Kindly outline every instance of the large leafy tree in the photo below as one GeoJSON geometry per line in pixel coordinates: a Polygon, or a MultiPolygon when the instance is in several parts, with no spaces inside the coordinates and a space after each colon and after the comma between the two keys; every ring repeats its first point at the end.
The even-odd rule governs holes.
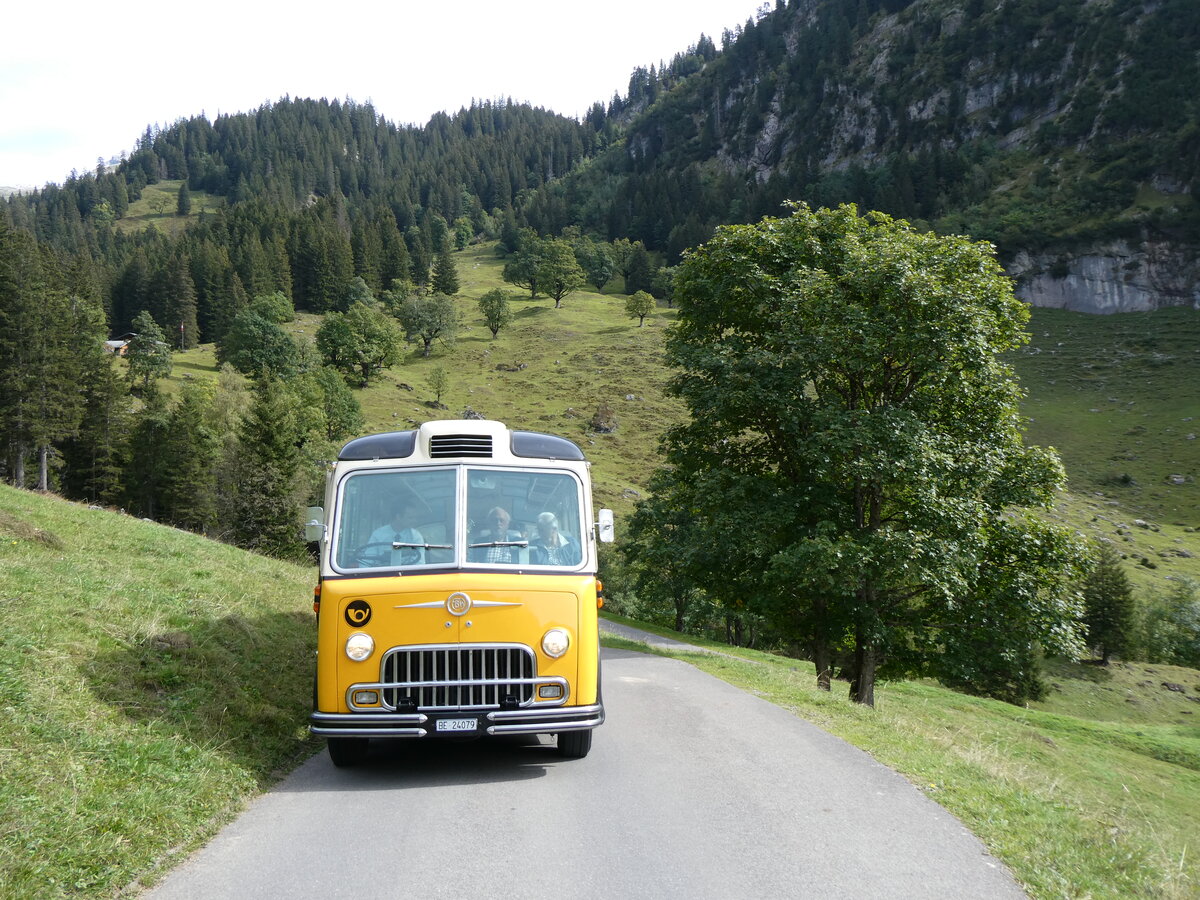
{"type": "Polygon", "coordinates": [[[555,300],[555,308],[560,308],[562,300],[585,283],[586,277],[575,257],[571,244],[563,239],[551,239],[542,243],[537,274],[537,287],[555,300]]]}
{"type": "Polygon", "coordinates": [[[542,242],[531,230],[522,230],[518,248],[506,261],[502,271],[502,280],[520,287],[529,288],[531,298],[536,298],[540,287],[541,255],[542,242]]]}
{"type": "Polygon", "coordinates": [[[461,321],[456,305],[450,297],[436,293],[431,295],[412,295],[395,305],[394,312],[409,340],[420,339],[423,347],[423,356],[429,357],[434,339],[453,344],[461,321]]]}
{"type": "Polygon", "coordinates": [[[284,376],[294,374],[299,364],[299,353],[296,343],[276,322],[264,317],[260,308],[252,306],[238,312],[217,347],[217,357],[220,364],[228,363],[245,375],[256,376],[265,371],[284,376]]]}
{"type": "Polygon", "coordinates": [[[824,680],[842,652],[853,700],[873,706],[877,675],[940,675],[986,692],[1020,696],[1027,679],[1014,669],[1031,666],[1035,642],[1051,651],[1078,652],[1077,597],[1068,585],[1083,554],[1065,530],[1010,511],[1049,503],[1064,476],[1054,453],[1023,445],[1016,378],[998,355],[1022,344],[1028,312],[1016,298],[989,245],[919,232],[882,214],[859,215],[853,206],[816,210],[796,204],[789,218],[723,228],[681,265],[675,285],[680,321],[667,346],[669,360],[679,371],[671,388],[690,407],[690,421],[667,432],[669,475],[706,500],[695,512],[708,560],[699,560],[719,596],[747,598],[793,639],[808,646],[824,680]],[[743,590],[724,591],[735,580],[743,590]]]}
{"type": "Polygon", "coordinates": [[[486,325],[492,333],[493,339],[497,338],[499,331],[511,322],[513,315],[510,305],[508,293],[502,289],[497,288],[483,294],[477,302],[480,311],[484,318],[486,325]]]}
{"type": "Polygon", "coordinates": [[[394,321],[374,304],[356,303],[345,313],[330,312],[326,317],[316,336],[317,347],[325,363],[357,381],[360,386],[367,387],[372,377],[399,360],[401,344],[400,334],[394,321]]]}

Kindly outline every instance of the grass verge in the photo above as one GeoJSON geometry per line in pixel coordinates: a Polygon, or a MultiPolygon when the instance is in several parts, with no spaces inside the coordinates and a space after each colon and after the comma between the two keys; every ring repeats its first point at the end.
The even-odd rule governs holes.
{"type": "Polygon", "coordinates": [[[259,557],[186,532],[0,485],[0,815],[0,895],[7,897],[110,897],[137,879],[153,879],[158,868],[208,838],[254,795],[315,749],[304,728],[310,704],[314,639],[311,609],[312,570],[259,557]]]}
{"type": "MultiPolygon", "coordinates": [[[[859,707],[846,700],[844,684],[828,694],[816,690],[812,664],[724,646],[725,656],[654,648],[649,651],[682,659],[707,672],[765,698],[874,755],[958,817],[1002,860],[1034,898],[1196,897],[1200,892],[1200,870],[1195,861],[1196,835],[1200,833],[1200,726],[1174,724],[1175,706],[1152,722],[1101,721],[1047,710],[1021,708],[983,698],[968,697],[934,685],[908,682],[879,685],[876,710],[859,707]]],[[[1174,669],[1154,674],[1186,679],[1192,696],[1200,696],[1200,672],[1174,669]]],[[[603,644],[645,650],[648,646],[605,635],[603,644]]],[[[656,633],[691,642],[692,638],[657,628],[656,633]]],[[[1145,681],[1145,673],[1133,670],[1130,678],[1145,681]]],[[[1070,706],[1070,695],[1061,698],[1061,706],[1070,706]]],[[[1179,696],[1179,706],[1196,706],[1179,696]]]]}

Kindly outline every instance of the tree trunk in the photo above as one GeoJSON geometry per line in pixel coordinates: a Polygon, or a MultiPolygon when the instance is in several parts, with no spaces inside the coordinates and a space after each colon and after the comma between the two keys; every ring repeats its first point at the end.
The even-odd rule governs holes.
{"type": "Polygon", "coordinates": [[[828,642],[822,638],[817,638],[813,641],[812,654],[816,670],[817,682],[818,689],[828,692],[831,690],[831,680],[832,654],[828,642]]]}
{"type": "Polygon", "coordinates": [[[863,633],[860,628],[856,636],[855,665],[856,672],[850,688],[850,700],[874,708],[875,673],[877,664],[877,652],[875,646],[863,633]]]}
{"type": "Polygon", "coordinates": [[[25,486],[25,446],[18,441],[13,444],[13,483],[15,487],[23,489],[25,486]]]}
{"type": "Polygon", "coordinates": [[[39,467],[39,476],[37,489],[41,491],[48,491],[48,466],[49,446],[45,444],[38,447],[39,467]]]}

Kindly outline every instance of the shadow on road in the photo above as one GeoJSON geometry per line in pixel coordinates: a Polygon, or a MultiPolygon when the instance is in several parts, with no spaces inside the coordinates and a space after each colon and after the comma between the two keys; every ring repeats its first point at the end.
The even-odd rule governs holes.
{"type": "Polygon", "coordinates": [[[545,776],[551,767],[571,762],[558,757],[552,738],[531,735],[501,737],[467,741],[431,741],[404,739],[372,739],[368,759],[360,765],[343,769],[335,768],[325,753],[320,754],[275,788],[279,792],[368,791],[525,781],[545,776]]]}

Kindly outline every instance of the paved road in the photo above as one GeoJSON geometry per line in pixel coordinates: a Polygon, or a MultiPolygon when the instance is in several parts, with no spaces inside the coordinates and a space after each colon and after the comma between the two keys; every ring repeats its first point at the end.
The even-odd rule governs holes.
{"type": "Polygon", "coordinates": [[[584,760],[560,760],[547,738],[523,737],[490,743],[373,742],[371,759],[358,770],[336,770],[323,752],[305,764],[151,892],[153,898],[281,897],[388,898],[412,895],[436,897],[707,898],[808,897],[859,898],[1023,898],[1008,873],[959,822],[894,773],[857,750],[781,709],[672,659],[605,648],[603,658],[607,721],[596,733],[591,754],[584,760]]]}

